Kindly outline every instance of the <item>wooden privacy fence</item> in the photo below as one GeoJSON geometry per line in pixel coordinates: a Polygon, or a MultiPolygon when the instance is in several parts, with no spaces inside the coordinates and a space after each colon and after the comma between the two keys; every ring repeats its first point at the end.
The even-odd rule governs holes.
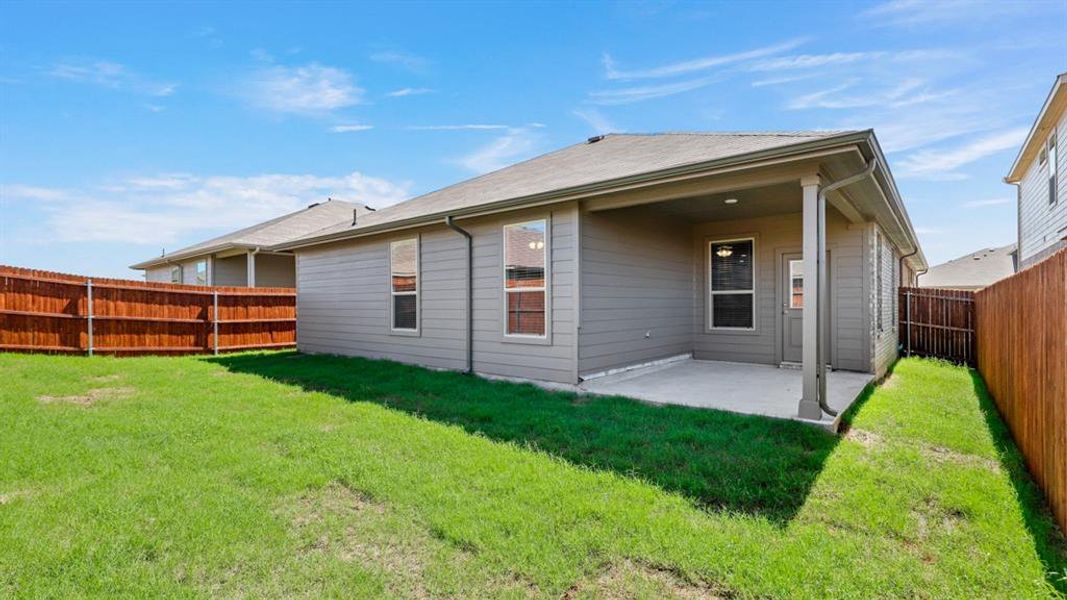
{"type": "Polygon", "coordinates": [[[1063,250],[1048,259],[978,292],[975,297],[978,337],[978,367],[1035,480],[1045,492],[1052,510],[1062,530],[1067,532],[1067,250],[1063,250]]]}
{"type": "Polygon", "coordinates": [[[11,267],[0,265],[0,351],[42,351],[66,353],[148,354],[206,353],[261,348],[295,346],[295,291],[287,288],[250,288],[194,286],[96,278],[11,267]]]}
{"type": "Polygon", "coordinates": [[[935,288],[900,287],[899,292],[899,341],[906,355],[915,355],[941,358],[963,364],[974,365],[976,360],[976,342],[974,304],[974,292],[935,288]]]}

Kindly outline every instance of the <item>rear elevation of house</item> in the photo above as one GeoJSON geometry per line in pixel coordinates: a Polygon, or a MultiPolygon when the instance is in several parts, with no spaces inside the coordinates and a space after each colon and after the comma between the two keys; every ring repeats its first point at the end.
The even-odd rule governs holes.
{"type": "Polygon", "coordinates": [[[1018,220],[1018,256],[1022,269],[1067,246],[1067,179],[1064,175],[1067,164],[1063,149],[1067,142],[1067,72],[1058,76],[1005,181],[1017,186],[1018,220]]]}
{"type": "Polygon", "coordinates": [[[132,269],[143,270],[147,281],[189,284],[246,287],[293,287],[295,283],[295,262],[291,252],[273,252],[270,247],[342,222],[352,222],[354,213],[369,212],[365,205],[329,199],[325,202],[313,204],[304,209],[132,265],[132,269]]]}
{"type": "Polygon", "coordinates": [[[806,396],[811,402],[819,364],[828,361],[833,368],[882,374],[897,355],[896,289],[927,265],[872,130],[848,132],[604,135],[396,205],[277,247],[297,254],[298,344],[301,351],[383,358],[439,368],[566,383],[676,357],[803,367],[806,396]]]}

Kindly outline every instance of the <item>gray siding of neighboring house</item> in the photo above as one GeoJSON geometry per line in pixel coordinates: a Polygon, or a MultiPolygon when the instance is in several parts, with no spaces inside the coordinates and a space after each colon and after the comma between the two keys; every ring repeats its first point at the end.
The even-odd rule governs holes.
{"type": "Polygon", "coordinates": [[[247,268],[246,255],[243,254],[224,258],[216,258],[214,261],[214,285],[243,287],[247,285],[247,268]]]}
{"type": "Polygon", "coordinates": [[[290,288],[295,286],[295,261],[293,256],[285,255],[257,254],[255,258],[255,266],[256,270],[255,283],[257,287],[283,287],[290,288]]]}
{"type": "Polygon", "coordinates": [[[171,265],[166,265],[166,266],[150,268],[145,270],[145,280],[149,282],[156,282],[171,283],[171,265]]]}
{"type": "MultiPolygon", "coordinates": [[[[196,285],[196,265],[199,260],[208,260],[207,268],[208,280],[210,283],[211,261],[207,256],[201,259],[192,259],[180,262],[175,264],[181,268],[182,275],[182,279],[181,283],[192,285],[196,285]]],[[[158,282],[171,283],[171,270],[173,265],[170,264],[151,268],[145,270],[145,280],[151,282],[158,282]]]]}
{"type": "Polygon", "coordinates": [[[1061,241],[1067,234],[1067,111],[1061,117],[1056,127],[1057,141],[1058,185],[1057,204],[1049,205],[1048,175],[1047,166],[1041,164],[1036,156],[1026,171],[1019,188],[1019,257],[1021,267],[1025,267],[1041,260],[1065,245],[1061,241]]]}
{"type": "MultiPolygon", "coordinates": [[[[465,369],[465,324],[466,262],[464,238],[439,224],[415,230],[297,250],[298,303],[297,310],[298,346],[301,351],[381,358],[445,369],[465,369]],[[417,236],[419,240],[419,331],[416,335],[390,331],[389,242],[417,236]]],[[[569,205],[551,209],[536,209],[457,222],[474,236],[474,368],[477,373],[575,383],[574,288],[577,208],[569,205]],[[502,229],[505,224],[550,216],[549,331],[546,341],[528,342],[504,338],[502,229]]]]}
{"type": "MultiPolygon", "coordinates": [[[[694,355],[699,359],[772,364],[781,363],[781,308],[785,300],[779,294],[779,265],[783,253],[800,252],[802,248],[802,214],[796,213],[754,219],[713,222],[694,227],[692,253],[696,271],[696,290],[693,315],[694,355]],[[754,236],[756,245],[756,326],[754,331],[709,331],[707,327],[707,245],[709,241],[754,236]]],[[[831,298],[831,362],[835,369],[871,371],[867,310],[864,253],[865,225],[851,225],[832,207],[827,210],[827,243],[830,254],[831,298]]]]}
{"type": "Polygon", "coordinates": [[[650,218],[647,212],[623,210],[604,213],[583,213],[581,225],[581,324],[579,340],[579,372],[590,374],[692,352],[693,309],[693,265],[690,250],[690,225],[684,221],[650,218]]]}

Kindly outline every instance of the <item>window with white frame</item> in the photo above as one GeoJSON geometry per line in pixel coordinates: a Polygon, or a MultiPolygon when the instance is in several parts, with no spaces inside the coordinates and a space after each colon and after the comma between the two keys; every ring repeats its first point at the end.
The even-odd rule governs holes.
{"type": "Polygon", "coordinates": [[[1056,133],[1054,130],[1052,134],[1049,138],[1046,146],[1047,150],[1048,190],[1049,204],[1052,205],[1058,201],[1057,194],[1058,167],[1056,139],[1056,133]]]}
{"type": "Polygon", "coordinates": [[[504,270],[505,336],[546,337],[547,263],[548,250],[547,241],[547,221],[543,219],[503,226],[504,246],[504,270]]]}
{"type": "Polygon", "coordinates": [[[182,269],[179,265],[175,265],[170,267],[170,282],[180,284],[182,280],[182,269]]]}
{"type": "Polygon", "coordinates": [[[398,331],[418,331],[418,294],[419,290],[418,273],[418,238],[393,241],[390,245],[390,259],[391,329],[398,331]]]}
{"type": "Polygon", "coordinates": [[[709,320],[711,329],[755,329],[755,295],[754,250],[755,240],[751,238],[709,242],[709,320]]]}

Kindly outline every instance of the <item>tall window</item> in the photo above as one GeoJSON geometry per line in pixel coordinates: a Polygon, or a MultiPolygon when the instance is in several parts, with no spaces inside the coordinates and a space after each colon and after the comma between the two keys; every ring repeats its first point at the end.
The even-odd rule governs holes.
{"type": "Polygon", "coordinates": [[[1050,205],[1057,203],[1057,192],[1058,166],[1056,140],[1056,132],[1054,131],[1048,140],[1047,145],[1048,192],[1049,200],[1050,205]]]}
{"type": "Polygon", "coordinates": [[[207,260],[202,260],[195,263],[195,285],[209,285],[208,276],[208,265],[207,260]]]}
{"type": "Polygon", "coordinates": [[[709,256],[710,272],[709,276],[710,316],[711,328],[720,329],[754,329],[755,294],[754,283],[754,239],[748,239],[717,241],[709,243],[709,256]]]}
{"type": "Polygon", "coordinates": [[[170,279],[171,283],[181,283],[182,279],[182,267],[175,265],[170,268],[170,279]]]}
{"type": "Polygon", "coordinates": [[[546,307],[547,223],[545,219],[504,226],[504,289],[506,318],[505,335],[543,337],[546,333],[546,307]]]}
{"type": "Polygon", "coordinates": [[[392,242],[390,246],[390,266],[391,276],[390,281],[391,301],[391,329],[402,331],[418,331],[418,242],[416,238],[403,240],[392,242]]]}

